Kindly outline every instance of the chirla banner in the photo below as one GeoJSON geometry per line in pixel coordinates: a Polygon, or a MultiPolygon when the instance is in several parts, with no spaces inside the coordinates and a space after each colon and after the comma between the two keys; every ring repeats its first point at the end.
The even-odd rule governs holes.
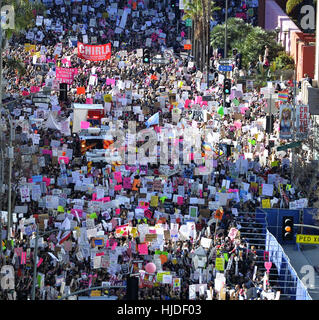
{"type": "Polygon", "coordinates": [[[78,56],[79,58],[93,61],[101,61],[106,60],[111,58],[111,43],[109,43],[102,45],[89,45],[78,42],[77,46],[78,52],[78,56]]]}
{"type": "Polygon", "coordinates": [[[76,68],[69,68],[57,67],[56,70],[56,80],[60,83],[64,83],[71,84],[73,83],[74,75],[76,75],[78,73],[78,69],[76,68]]]}
{"type": "Polygon", "coordinates": [[[291,139],[292,137],[293,122],[292,119],[292,109],[291,105],[287,104],[282,104],[280,107],[280,139],[291,139]]]}

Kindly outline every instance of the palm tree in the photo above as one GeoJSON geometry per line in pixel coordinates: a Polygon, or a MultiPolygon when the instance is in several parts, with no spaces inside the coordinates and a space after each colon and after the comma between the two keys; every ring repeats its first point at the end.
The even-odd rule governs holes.
{"type": "Polygon", "coordinates": [[[192,51],[197,67],[199,64],[199,45],[202,34],[203,15],[202,4],[201,0],[195,0],[187,2],[184,0],[185,6],[183,20],[190,19],[192,20],[192,51]]]}
{"type": "Polygon", "coordinates": [[[207,43],[210,25],[210,22],[212,18],[212,13],[217,10],[221,9],[220,7],[216,7],[214,2],[210,0],[193,0],[188,2],[184,0],[185,6],[183,20],[190,19],[192,20],[192,42],[193,54],[195,58],[196,64],[202,71],[204,64],[205,49],[207,43]],[[210,10],[207,9],[210,3],[210,10]]]}

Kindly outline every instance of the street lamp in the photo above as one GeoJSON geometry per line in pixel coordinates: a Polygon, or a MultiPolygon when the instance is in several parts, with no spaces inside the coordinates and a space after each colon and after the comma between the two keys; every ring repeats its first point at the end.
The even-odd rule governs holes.
{"type": "MultiPolygon", "coordinates": [[[[287,35],[289,31],[290,30],[286,29],[283,31],[284,35],[284,47],[286,52],[287,50],[287,48],[286,50],[287,44],[287,35]]],[[[288,50],[288,52],[290,52],[290,50],[288,50]]]]}
{"type": "Polygon", "coordinates": [[[279,41],[279,36],[278,38],[281,28],[278,26],[274,29],[276,33],[276,40],[278,44],[279,41]]]}

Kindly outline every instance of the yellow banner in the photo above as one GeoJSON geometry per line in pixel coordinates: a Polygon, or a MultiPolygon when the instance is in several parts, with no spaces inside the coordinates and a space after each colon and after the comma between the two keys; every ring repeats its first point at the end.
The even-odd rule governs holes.
{"type": "Polygon", "coordinates": [[[319,236],[313,235],[309,235],[297,234],[296,237],[296,243],[313,244],[319,244],[319,236]]]}

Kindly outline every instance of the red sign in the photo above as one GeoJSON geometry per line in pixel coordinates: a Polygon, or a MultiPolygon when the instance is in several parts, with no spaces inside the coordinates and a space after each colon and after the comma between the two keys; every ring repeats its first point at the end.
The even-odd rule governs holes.
{"type": "Polygon", "coordinates": [[[106,60],[111,58],[111,43],[106,44],[102,45],[88,45],[78,42],[77,45],[78,53],[78,57],[84,59],[94,61],[101,61],[106,60]]]}
{"type": "Polygon", "coordinates": [[[191,50],[192,45],[190,44],[184,44],[184,50],[191,50]]]}

